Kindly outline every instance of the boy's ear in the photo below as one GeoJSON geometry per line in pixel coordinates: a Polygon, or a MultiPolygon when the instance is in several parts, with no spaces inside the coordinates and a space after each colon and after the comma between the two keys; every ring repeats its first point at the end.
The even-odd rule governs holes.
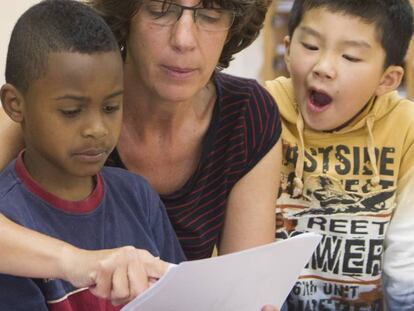
{"type": "Polygon", "coordinates": [[[285,36],[283,41],[284,41],[285,50],[284,55],[284,60],[286,64],[287,68],[290,74],[290,36],[285,36]]]}
{"type": "Polygon", "coordinates": [[[397,89],[401,83],[404,72],[404,69],[400,66],[391,65],[384,72],[379,84],[376,89],[375,94],[376,95],[378,96],[397,89]]]}
{"type": "Polygon", "coordinates": [[[1,87],[0,91],[0,95],[3,108],[10,118],[14,121],[20,123],[24,120],[23,106],[24,102],[24,98],[20,91],[15,87],[11,84],[7,83],[1,87]]]}

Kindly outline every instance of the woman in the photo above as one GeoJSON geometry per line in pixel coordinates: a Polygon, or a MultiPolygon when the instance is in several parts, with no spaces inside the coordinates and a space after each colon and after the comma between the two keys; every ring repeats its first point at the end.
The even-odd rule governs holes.
{"type": "MultiPolygon", "coordinates": [[[[276,106],[271,98],[256,82],[219,73],[216,69],[227,67],[233,55],[247,46],[256,38],[263,23],[269,0],[248,1],[244,0],[201,1],[193,0],[170,2],[155,0],[126,0],[121,2],[112,0],[92,0],[91,4],[102,13],[118,38],[124,59],[124,118],[120,141],[108,164],[126,168],[145,177],[161,196],[178,237],[188,258],[195,259],[210,257],[216,244],[220,255],[233,252],[273,241],[275,224],[274,207],[278,185],[281,156],[280,135],[281,127],[276,106]]],[[[5,130],[1,131],[3,167],[20,148],[18,128],[2,120],[5,130]]],[[[16,228],[10,224],[10,237],[16,228]]]]}

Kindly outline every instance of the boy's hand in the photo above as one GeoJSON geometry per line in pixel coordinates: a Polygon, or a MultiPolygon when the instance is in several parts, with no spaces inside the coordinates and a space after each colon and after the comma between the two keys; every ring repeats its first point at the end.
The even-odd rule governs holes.
{"type": "Polygon", "coordinates": [[[168,267],[167,263],[151,255],[148,251],[137,249],[131,246],[120,247],[120,248],[104,250],[90,251],[70,247],[62,256],[62,264],[63,278],[79,288],[85,287],[89,287],[92,293],[99,297],[111,300],[112,304],[117,305],[126,303],[135,298],[145,290],[164,274],[168,267]]]}
{"type": "Polygon", "coordinates": [[[275,307],[270,305],[266,305],[260,310],[263,311],[278,311],[280,310],[275,307]]]}

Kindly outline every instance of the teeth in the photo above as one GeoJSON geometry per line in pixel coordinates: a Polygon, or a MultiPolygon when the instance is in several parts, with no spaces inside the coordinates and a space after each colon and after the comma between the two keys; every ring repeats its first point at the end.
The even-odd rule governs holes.
{"type": "Polygon", "coordinates": [[[329,104],[332,100],[330,96],[320,92],[314,91],[312,91],[311,94],[311,99],[314,105],[319,106],[324,106],[329,104]]]}

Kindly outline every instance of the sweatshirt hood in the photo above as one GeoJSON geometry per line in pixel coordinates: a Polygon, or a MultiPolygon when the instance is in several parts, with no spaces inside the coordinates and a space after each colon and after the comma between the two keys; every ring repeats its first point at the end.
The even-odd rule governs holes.
{"type": "MultiPolygon", "coordinates": [[[[327,133],[310,129],[305,129],[304,121],[294,97],[293,86],[290,78],[280,77],[274,80],[265,82],[266,88],[273,96],[279,108],[282,119],[283,127],[283,131],[298,131],[294,135],[298,141],[298,156],[295,170],[294,187],[294,196],[301,195],[303,188],[303,173],[305,157],[305,147],[306,143],[304,139],[305,135],[315,137],[328,135],[327,133]]],[[[369,158],[373,168],[373,176],[370,183],[375,187],[379,185],[380,179],[375,150],[375,138],[373,134],[373,129],[376,122],[385,116],[398,105],[400,98],[397,92],[395,91],[381,96],[381,104],[375,105],[377,97],[371,98],[364,110],[347,125],[339,130],[328,134],[335,136],[342,134],[365,130],[366,128],[366,145],[368,149],[369,158]]]]}

